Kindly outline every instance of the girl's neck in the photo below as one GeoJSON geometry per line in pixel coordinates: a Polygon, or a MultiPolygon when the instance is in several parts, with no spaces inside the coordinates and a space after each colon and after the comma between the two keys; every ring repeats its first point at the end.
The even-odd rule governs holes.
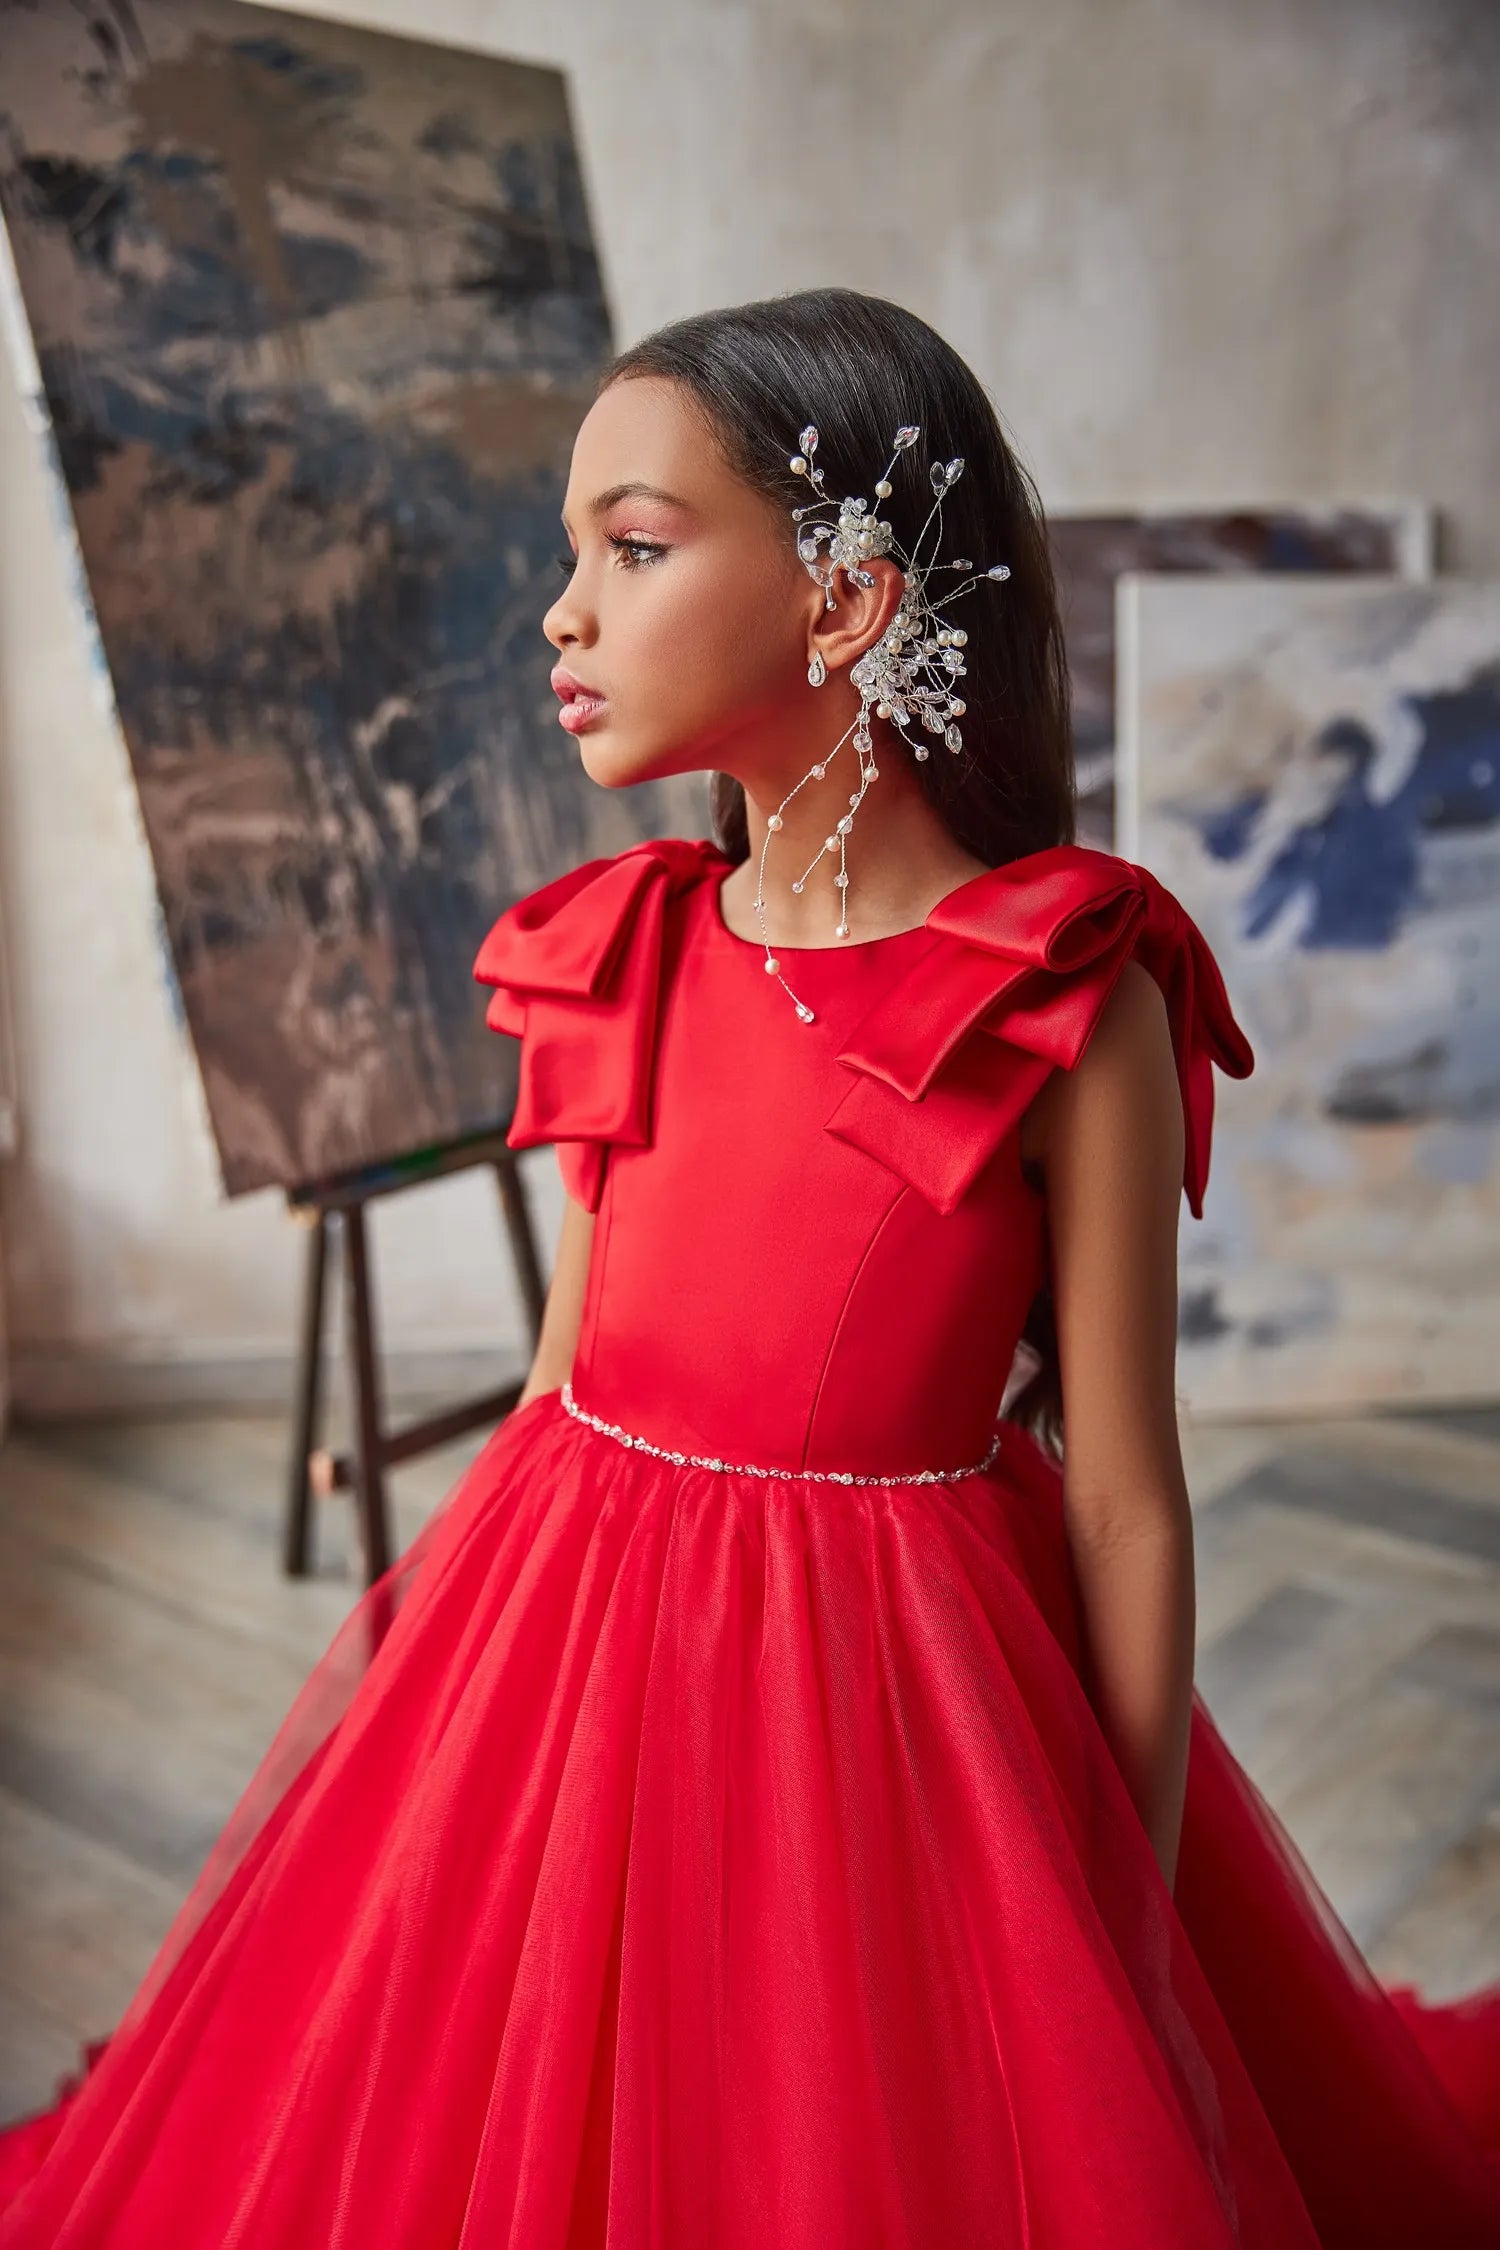
{"type": "MultiPolygon", "coordinates": [[[[867,788],[847,844],[849,940],[878,938],[919,926],[933,906],[959,884],[986,871],[984,863],[962,847],[926,797],[901,748],[876,751],[877,779],[867,788]]],[[[814,780],[781,808],[782,828],[771,834],[764,870],[765,931],[753,908],[768,822],[786,793],[745,785],[749,858],[725,879],[720,894],[725,922],[734,934],[790,947],[830,943],[839,917],[838,852],[823,849],[849,805],[850,789],[837,786],[842,752],[822,781],[814,780]],[[794,894],[791,882],[806,875],[806,890],[794,894]]],[[[857,786],[858,761],[850,756],[846,770],[857,786]]]]}

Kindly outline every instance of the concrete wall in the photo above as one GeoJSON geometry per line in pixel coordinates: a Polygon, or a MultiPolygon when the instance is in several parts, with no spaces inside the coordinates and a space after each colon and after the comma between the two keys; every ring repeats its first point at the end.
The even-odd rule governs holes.
{"type": "MultiPolygon", "coordinates": [[[[1472,0],[1055,0],[1044,10],[1012,0],[828,0],[817,10],[770,0],[364,0],[307,10],[566,67],[620,341],[684,310],[834,279],[900,298],[941,327],[982,373],[1050,506],[1420,496],[1442,509],[1446,568],[1500,571],[1500,420],[1492,409],[1500,314],[1489,245],[1500,200],[1500,17],[1472,0]]],[[[22,1113],[21,1153],[0,1169],[15,1394],[21,1406],[274,1390],[284,1379],[297,1239],[272,1195],[221,1205],[191,1062],[156,957],[149,876],[120,748],[96,703],[44,484],[8,373],[0,369],[0,896],[9,938],[22,1113]]],[[[522,1349],[486,1188],[472,1180],[387,1206],[377,1220],[390,1342],[401,1355],[522,1349]]],[[[528,1158],[550,1242],[561,1209],[550,1154],[528,1158]]]]}

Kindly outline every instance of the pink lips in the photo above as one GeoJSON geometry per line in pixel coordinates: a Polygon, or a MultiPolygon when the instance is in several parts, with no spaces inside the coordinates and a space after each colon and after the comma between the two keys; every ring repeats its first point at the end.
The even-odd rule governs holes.
{"type": "Polygon", "coordinates": [[[576,733],[594,723],[606,707],[606,699],[581,683],[562,666],[554,668],[550,676],[551,685],[560,698],[559,722],[568,731],[576,733]]]}

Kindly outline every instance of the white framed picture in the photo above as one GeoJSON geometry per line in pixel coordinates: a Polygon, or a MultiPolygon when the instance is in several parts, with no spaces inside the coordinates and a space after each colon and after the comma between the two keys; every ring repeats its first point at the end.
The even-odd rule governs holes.
{"type": "Polygon", "coordinates": [[[1469,583],[1131,576],[1121,581],[1121,851],[1156,871],[1205,930],[1258,1059],[1250,1080],[1221,1087],[1205,1221],[1183,1228],[1181,1389],[1195,1412],[1246,1414],[1492,1397],[1500,1388],[1500,776],[1500,586],[1469,583]]]}

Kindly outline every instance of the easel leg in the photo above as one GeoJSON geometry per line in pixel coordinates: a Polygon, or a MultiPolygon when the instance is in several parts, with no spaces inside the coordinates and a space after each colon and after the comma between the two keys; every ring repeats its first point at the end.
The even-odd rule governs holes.
{"type": "Polygon", "coordinates": [[[298,1578],[308,1574],[311,1514],[309,1459],[320,1433],[323,1375],[323,1327],[327,1260],[327,1215],[318,1211],[309,1226],[297,1363],[293,1436],[282,1564],[287,1575],[298,1578]]]}
{"type": "Polygon", "coordinates": [[[497,1159],[494,1168],[511,1255],[520,1288],[533,1348],[539,1340],[547,1288],[540,1261],[529,1197],[518,1166],[513,1156],[497,1159]]]}
{"type": "Polygon", "coordinates": [[[367,1586],[372,1585],[389,1568],[390,1550],[382,1460],[380,1398],[364,1209],[355,1203],[344,1213],[350,1351],[355,1387],[355,1495],[367,1586]]]}

